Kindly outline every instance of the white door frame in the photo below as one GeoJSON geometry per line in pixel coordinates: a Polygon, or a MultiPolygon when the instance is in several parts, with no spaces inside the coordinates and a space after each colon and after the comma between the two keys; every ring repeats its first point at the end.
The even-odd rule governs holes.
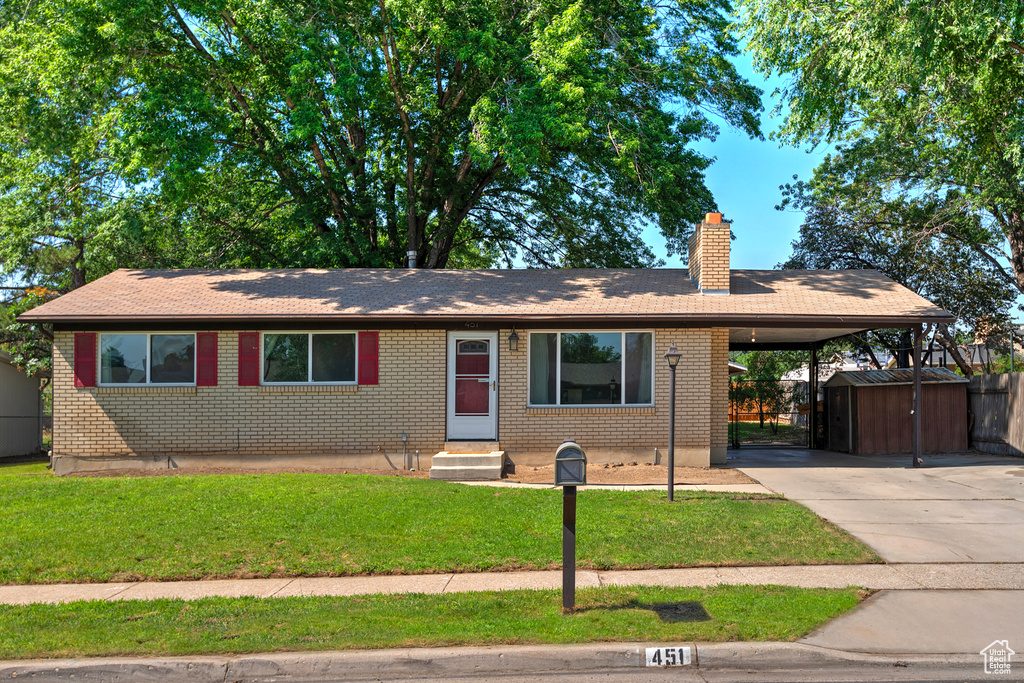
{"type": "Polygon", "coordinates": [[[498,332],[476,331],[448,332],[447,369],[447,426],[446,435],[448,440],[464,440],[497,441],[497,404],[498,394],[497,390],[498,378],[497,374],[498,332]],[[489,412],[487,416],[455,416],[455,382],[456,352],[457,342],[465,340],[487,340],[489,344],[489,412]]]}

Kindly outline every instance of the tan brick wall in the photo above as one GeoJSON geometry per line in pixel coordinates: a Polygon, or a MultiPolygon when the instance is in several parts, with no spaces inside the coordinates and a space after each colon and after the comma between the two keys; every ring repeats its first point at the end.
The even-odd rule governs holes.
{"type": "Polygon", "coordinates": [[[726,451],[728,444],[729,380],[728,368],[729,334],[728,328],[715,328],[711,330],[712,340],[712,355],[710,393],[712,416],[710,441],[711,447],[711,464],[724,464],[726,460],[726,451]]]}
{"type": "Polygon", "coordinates": [[[136,455],[145,457],[221,455],[328,455],[402,453],[401,433],[409,434],[407,448],[431,454],[443,447],[445,419],[445,332],[441,330],[419,331],[382,331],[380,335],[380,382],[379,386],[339,387],[241,387],[237,385],[238,332],[218,333],[218,387],[80,388],[73,387],[73,332],[55,334],[54,371],[54,456],[92,456],[136,455]]]}
{"type": "Polygon", "coordinates": [[[730,228],[728,223],[705,223],[697,224],[689,242],[689,261],[690,277],[701,290],[730,290],[730,228]]]}
{"type": "MultiPolygon", "coordinates": [[[[207,456],[249,459],[286,457],[288,464],[309,456],[347,457],[353,467],[364,466],[372,456],[375,466],[386,466],[385,455],[401,468],[402,432],[408,433],[408,452],[420,450],[423,468],[445,442],[446,334],[444,330],[380,331],[380,385],[352,387],[238,387],[237,382],[238,331],[218,333],[218,387],[80,388],[73,387],[73,332],[57,332],[54,347],[54,456],[76,458],[132,458],[143,464],[188,457],[193,466],[207,456]]],[[[516,463],[547,462],[563,439],[576,437],[596,461],[628,458],[650,462],[657,447],[664,462],[668,438],[669,371],[662,357],[672,340],[684,354],[677,371],[677,463],[707,466],[713,448],[727,443],[727,329],[657,329],[654,338],[654,407],[529,408],[527,389],[528,330],[518,327],[519,351],[508,351],[509,328],[499,333],[499,442],[516,463]]]]}

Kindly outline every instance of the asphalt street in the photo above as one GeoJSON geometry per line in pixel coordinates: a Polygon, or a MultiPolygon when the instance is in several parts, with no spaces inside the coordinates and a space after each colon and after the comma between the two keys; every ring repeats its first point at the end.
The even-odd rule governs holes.
{"type": "MultiPolygon", "coordinates": [[[[552,672],[540,674],[518,674],[503,676],[488,674],[474,676],[423,678],[373,678],[361,680],[394,683],[437,683],[441,681],[489,682],[498,683],[620,683],[853,683],[858,682],[943,683],[992,680],[993,676],[984,674],[980,665],[972,667],[950,667],[947,671],[923,670],[902,666],[853,665],[839,669],[808,668],[781,670],[711,671],[696,669],[683,669],[594,671],[582,673],[552,672]]],[[[356,680],[356,679],[336,679],[330,683],[356,680]]],[[[1000,680],[1022,680],[1004,677],[1000,680]]],[[[244,683],[258,683],[248,680],[244,683]]]]}

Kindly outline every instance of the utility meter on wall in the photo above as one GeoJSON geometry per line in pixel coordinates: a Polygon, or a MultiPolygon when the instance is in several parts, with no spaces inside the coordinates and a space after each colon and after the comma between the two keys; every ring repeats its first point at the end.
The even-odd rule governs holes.
{"type": "Polygon", "coordinates": [[[586,457],[582,448],[575,441],[568,440],[557,448],[555,458],[555,486],[581,486],[586,484],[586,457]]]}

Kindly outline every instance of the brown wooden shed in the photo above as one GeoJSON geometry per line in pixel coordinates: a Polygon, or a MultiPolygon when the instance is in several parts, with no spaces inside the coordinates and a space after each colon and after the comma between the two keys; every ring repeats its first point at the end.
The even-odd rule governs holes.
{"type": "MultiPolygon", "coordinates": [[[[913,369],[896,369],[847,372],[838,372],[825,383],[827,440],[829,450],[861,454],[880,453],[908,453],[912,451],[913,369]]],[[[945,368],[922,368],[922,451],[959,451],[968,449],[967,379],[945,368]]]]}

